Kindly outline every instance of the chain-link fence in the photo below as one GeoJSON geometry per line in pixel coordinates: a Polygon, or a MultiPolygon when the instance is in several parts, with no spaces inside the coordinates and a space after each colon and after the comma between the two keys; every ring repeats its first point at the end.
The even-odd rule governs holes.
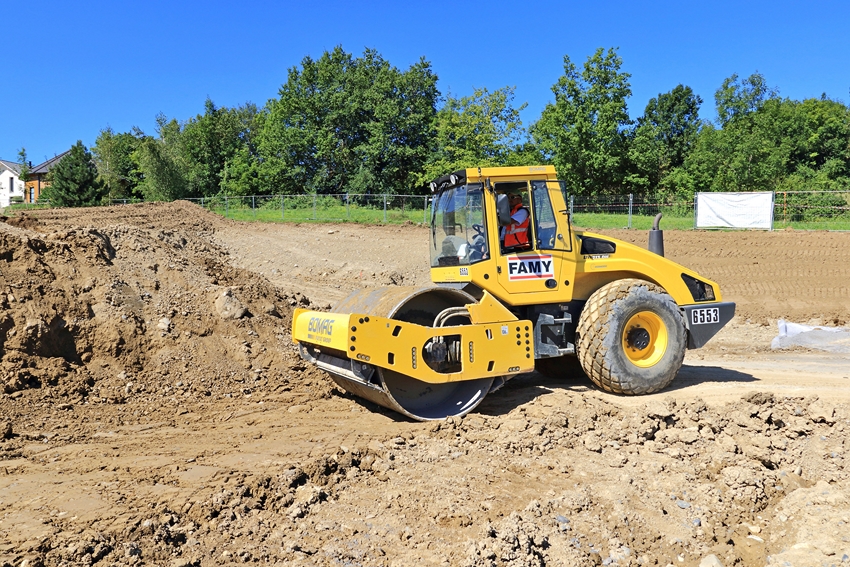
{"type": "Polygon", "coordinates": [[[398,223],[407,221],[419,223],[427,223],[430,197],[418,195],[373,195],[331,194],[329,195],[285,195],[201,198],[188,200],[196,203],[206,209],[236,220],[289,221],[348,221],[364,223],[398,223]]]}
{"type": "MultiPolygon", "coordinates": [[[[570,197],[569,206],[573,223],[579,226],[591,228],[627,228],[650,229],[654,218],[659,212],[663,214],[662,228],[677,229],[691,229],[695,227],[695,210],[694,201],[662,199],[635,195],[608,197],[570,197]]],[[[774,192],[773,229],[792,228],[807,230],[850,230],[850,192],[832,191],[797,191],[793,192],[774,192]]]]}
{"type": "Polygon", "coordinates": [[[828,191],[788,191],[790,192],[774,192],[774,228],[822,229],[833,230],[850,230],[850,192],[828,191]]]}
{"type": "MultiPolygon", "coordinates": [[[[333,222],[346,221],[368,223],[428,222],[430,196],[414,195],[369,195],[335,194],[331,195],[288,195],[204,198],[189,200],[226,217],[239,220],[284,221],[322,221],[333,222]]],[[[659,212],[663,215],[662,229],[694,229],[695,204],[693,200],[682,200],[630,194],[621,196],[599,197],[569,196],[568,204],[572,222],[579,227],[592,228],[629,228],[648,230],[659,212]]],[[[792,227],[804,229],[850,230],[850,192],[775,192],[774,228],[792,227]]]]}
{"type": "Polygon", "coordinates": [[[602,197],[588,197],[570,196],[568,203],[572,222],[578,226],[590,228],[633,228],[647,230],[652,227],[655,216],[660,213],[663,215],[663,228],[678,229],[694,229],[694,201],[679,201],[649,196],[630,195],[602,197]]]}
{"type": "MultiPolygon", "coordinates": [[[[206,209],[232,219],[242,220],[302,222],[307,221],[377,223],[428,223],[431,195],[375,195],[333,194],[319,195],[224,196],[188,199],[206,209]]],[[[695,213],[694,201],[635,195],[592,197],[569,196],[568,205],[573,225],[594,229],[619,228],[650,229],[657,213],[663,213],[662,229],[693,229],[695,213]]],[[[774,193],[773,229],[789,228],[816,230],[850,230],[850,192],[832,191],[790,191],[774,193]]],[[[39,200],[35,203],[13,203],[4,212],[47,208],[51,207],[48,201],[39,200]]],[[[139,199],[114,199],[109,204],[129,204],[143,202],[139,199]]]]}

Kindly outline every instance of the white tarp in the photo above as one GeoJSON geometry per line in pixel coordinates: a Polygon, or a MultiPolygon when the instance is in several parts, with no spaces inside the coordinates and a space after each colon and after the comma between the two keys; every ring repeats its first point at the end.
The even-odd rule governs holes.
{"type": "Polygon", "coordinates": [[[831,352],[842,353],[850,353],[850,328],[836,327],[812,326],[794,323],[779,319],[778,324],[779,335],[773,339],[771,345],[771,349],[780,349],[798,346],[831,352]]]}
{"type": "Polygon", "coordinates": [[[738,193],[722,192],[704,193],[697,193],[696,213],[696,228],[723,228],[772,229],[774,197],[772,192],[742,192],[738,193]]]}

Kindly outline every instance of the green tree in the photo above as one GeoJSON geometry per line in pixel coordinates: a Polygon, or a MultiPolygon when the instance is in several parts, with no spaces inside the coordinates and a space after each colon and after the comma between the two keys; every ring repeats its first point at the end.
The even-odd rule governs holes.
{"type": "Polygon", "coordinates": [[[24,184],[26,192],[26,184],[29,179],[30,169],[30,164],[25,147],[22,147],[18,153],[18,161],[20,165],[20,170],[19,177],[20,181],[24,184]]]}
{"type": "Polygon", "coordinates": [[[698,191],[738,191],[775,190],[793,168],[791,158],[804,133],[804,125],[793,101],[783,101],[774,98],[763,102],[756,110],[737,115],[733,120],[728,121],[722,129],[707,126],[703,129],[693,150],[686,160],[687,167],[694,181],[694,189],[698,191]]]}
{"type": "Polygon", "coordinates": [[[768,100],[778,97],[778,89],[768,87],[764,76],[757,72],[744,79],[740,80],[738,75],[734,74],[724,80],[721,86],[715,93],[716,109],[720,125],[724,126],[735,119],[756,111],[768,100]]]}
{"type": "Polygon", "coordinates": [[[632,122],[628,115],[626,99],[631,95],[629,73],[621,72],[622,60],[614,49],[599,48],[585,63],[581,73],[568,56],[564,56],[564,74],[552,88],[556,100],[544,108],[540,119],[531,128],[532,137],[545,156],[552,160],[561,178],[568,182],[570,190],[578,194],[615,194],[623,191],[629,162],[628,145],[632,122]]]}
{"type": "Polygon", "coordinates": [[[668,93],[662,93],[649,101],[642,116],[638,120],[629,145],[629,154],[632,170],[626,181],[633,189],[653,192],[663,187],[669,192],[675,191],[677,183],[669,177],[672,172],[684,164],[684,160],[694,145],[702,123],[698,115],[702,99],[693,93],[691,88],[680,84],[668,93]]]}
{"type": "Polygon", "coordinates": [[[264,115],[264,111],[259,110],[254,104],[249,103],[235,109],[235,114],[241,125],[239,134],[240,144],[233,155],[226,159],[221,176],[221,188],[224,193],[230,195],[254,195],[262,192],[259,168],[260,160],[257,147],[258,133],[262,127],[264,115]]]}
{"type": "Polygon", "coordinates": [[[143,138],[133,157],[138,161],[142,176],[142,181],[137,188],[146,200],[153,201],[169,201],[186,197],[188,192],[187,168],[183,158],[181,128],[180,124],[175,119],[169,120],[161,113],[156,117],[158,133],[158,138],[148,137],[143,138]]]}
{"type": "Polygon", "coordinates": [[[189,194],[193,196],[211,196],[221,192],[226,168],[229,162],[234,162],[252,134],[253,121],[257,111],[255,105],[247,105],[239,109],[232,109],[217,106],[208,97],[205,102],[205,113],[187,121],[181,131],[181,149],[187,168],[186,174],[189,194]]]}
{"type": "Polygon", "coordinates": [[[683,164],[685,158],[692,146],[702,123],[699,118],[699,108],[703,101],[698,95],[694,94],[691,88],[680,84],[668,93],[659,94],[657,98],[652,98],[647,105],[643,115],[638,121],[638,127],[647,126],[652,128],[656,140],[662,144],[663,150],[663,170],[668,171],[683,164]]]}
{"type": "Polygon", "coordinates": [[[425,183],[447,173],[468,167],[506,165],[514,154],[522,151],[521,142],[526,135],[519,114],[527,105],[523,104],[517,108],[513,105],[514,87],[504,87],[491,93],[486,88],[476,89],[472,96],[457,98],[448,96],[436,116],[436,146],[419,179],[420,183],[425,183]]]}
{"type": "Polygon", "coordinates": [[[300,67],[290,68],[286,83],[281,86],[278,99],[270,100],[261,121],[262,126],[257,137],[260,183],[266,192],[306,193],[381,192],[401,192],[408,189],[423,166],[433,143],[433,122],[437,95],[436,79],[429,63],[423,59],[403,72],[392,66],[375,51],[367,49],[361,58],[355,58],[338,47],[331,52],[325,52],[317,61],[305,56],[300,67]]]}
{"type": "Polygon", "coordinates": [[[80,140],[71,149],[69,154],[62,158],[52,170],[53,176],[52,183],[42,191],[40,198],[49,200],[52,206],[69,207],[87,206],[100,204],[106,193],[105,189],[98,177],[98,173],[91,154],[80,140]]]}
{"type": "Polygon", "coordinates": [[[101,130],[92,149],[92,153],[101,179],[106,189],[110,199],[120,199],[141,196],[136,190],[142,180],[142,175],[137,159],[137,151],[146,136],[138,129],[134,127],[133,132],[115,133],[111,127],[107,127],[101,130]]]}

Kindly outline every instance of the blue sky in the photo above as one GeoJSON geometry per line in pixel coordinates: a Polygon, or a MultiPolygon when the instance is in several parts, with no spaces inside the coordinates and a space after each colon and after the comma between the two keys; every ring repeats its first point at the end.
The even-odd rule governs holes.
{"type": "Polygon", "coordinates": [[[288,2],[190,0],[130,2],[100,1],[4,0],[3,78],[0,94],[0,158],[14,161],[23,146],[34,164],[64,151],[79,140],[91,148],[100,130],[110,125],[118,133],[136,126],[153,135],[158,112],[182,121],[202,112],[207,95],[219,106],[236,106],[249,101],[261,105],[276,96],[289,68],[298,65],[304,56],[317,57],[339,45],[355,56],[372,47],[394,66],[405,70],[422,56],[432,64],[441,92],[464,97],[478,87],[516,87],[516,104],[529,103],[522,116],[527,127],[552,98],[551,87],[563,73],[564,54],[580,66],[597,47],[618,47],[624,71],[631,73],[632,95],[628,107],[633,118],[641,115],[648,100],[683,83],[703,98],[702,118],[714,119],[714,92],[732,72],[745,77],[758,70],[783,97],[802,99],[822,95],[850,103],[850,3],[835,1],[720,1],[709,2],[598,0],[594,2],[527,0],[452,1],[288,2]]]}

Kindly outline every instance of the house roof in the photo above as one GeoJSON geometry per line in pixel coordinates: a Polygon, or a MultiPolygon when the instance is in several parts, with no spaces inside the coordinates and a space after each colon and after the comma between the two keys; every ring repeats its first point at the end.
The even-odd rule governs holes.
{"type": "Polygon", "coordinates": [[[32,168],[29,173],[32,174],[47,173],[66,155],[71,152],[68,150],[32,168]]]}
{"type": "Polygon", "coordinates": [[[5,168],[10,170],[17,175],[20,175],[20,164],[11,161],[5,160],[0,160],[0,165],[4,166],[5,168]]]}

